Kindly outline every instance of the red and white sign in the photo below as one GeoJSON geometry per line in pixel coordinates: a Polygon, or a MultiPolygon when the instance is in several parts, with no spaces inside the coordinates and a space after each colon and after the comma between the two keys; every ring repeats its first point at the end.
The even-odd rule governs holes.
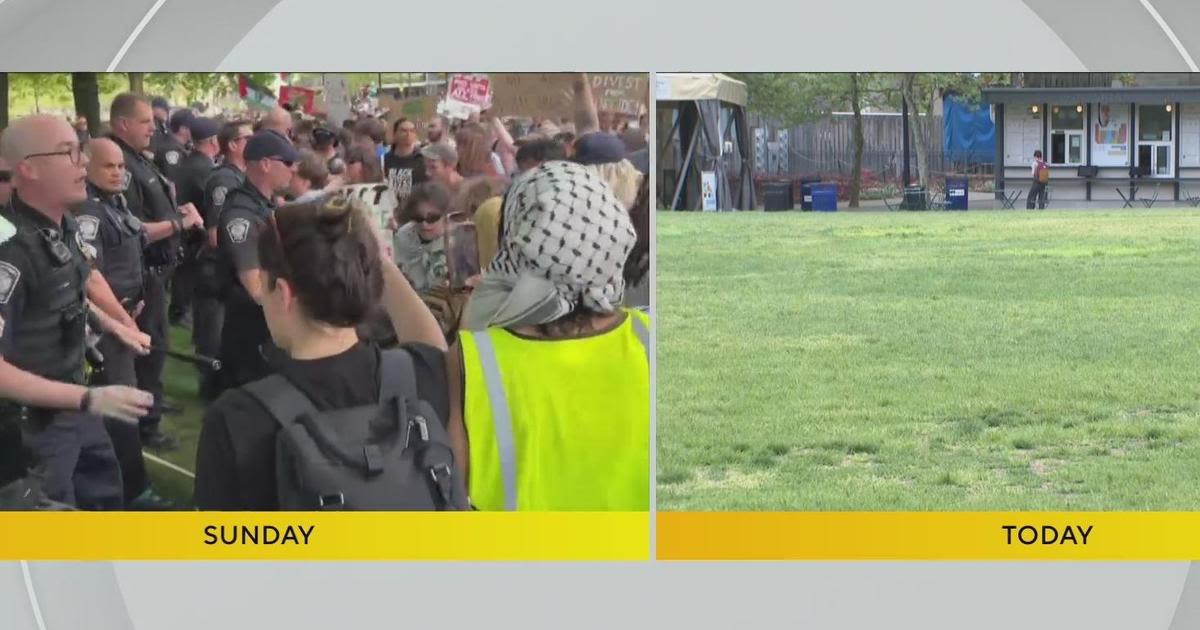
{"type": "Polygon", "coordinates": [[[451,77],[446,100],[454,101],[480,109],[485,109],[490,106],[492,98],[491,82],[487,75],[479,74],[456,74],[451,77]]]}
{"type": "Polygon", "coordinates": [[[312,114],[314,110],[315,100],[316,94],[315,90],[301,87],[287,86],[282,86],[280,89],[279,101],[282,103],[289,103],[296,107],[307,114],[312,114]]]}

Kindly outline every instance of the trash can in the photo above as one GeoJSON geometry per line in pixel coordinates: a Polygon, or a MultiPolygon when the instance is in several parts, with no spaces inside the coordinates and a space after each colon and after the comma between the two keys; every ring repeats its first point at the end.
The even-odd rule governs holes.
{"type": "Polygon", "coordinates": [[[809,178],[803,178],[799,180],[801,189],[801,210],[806,211],[813,211],[812,185],[821,183],[821,179],[809,178]]]}
{"type": "Polygon", "coordinates": [[[904,200],[901,207],[906,210],[927,210],[928,206],[927,195],[927,189],[923,186],[909,186],[904,189],[904,200]]]}
{"type": "Polygon", "coordinates": [[[838,191],[838,187],[836,183],[819,183],[810,185],[812,196],[812,209],[815,211],[837,211],[838,191]]]}
{"type": "Polygon", "coordinates": [[[764,211],[788,211],[793,210],[794,204],[792,181],[771,181],[763,183],[763,207],[764,211]]]}
{"type": "Polygon", "coordinates": [[[965,178],[946,178],[946,210],[968,210],[968,180],[965,178]]]}

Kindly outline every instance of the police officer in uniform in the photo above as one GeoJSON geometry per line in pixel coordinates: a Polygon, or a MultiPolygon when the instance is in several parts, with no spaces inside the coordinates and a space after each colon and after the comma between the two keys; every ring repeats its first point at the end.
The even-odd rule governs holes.
{"type": "MultiPolygon", "coordinates": [[[[88,156],[88,199],[77,210],[77,220],[85,248],[94,253],[95,265],[109,283],[115,296],[131,315],[136,314],[143,297],[145,278],[144,250],[152,242],[171,236],[177,228],[170,221],[145,225],[130,213],[123,194],[125,166],[122,149],[106,137],[90,141],[86,151],[88,156]]],[[[170,506],[151,491],[146,474],[139,428],[134,425],[111,418],[105,418],[105,424],[121,467],[126,505],[132,509],[161,509],[170,506]]],[[[137,381],[134,352],[112,333],[102,335],[96,346],[103,358],[102,370],[92,380],[104,384],[134,386],[137,381]]],[[[181,221],[184,228],[198,226],[201,221],[198,212],[189,208],[181,221]]]]}
{"type": "Polygon", "coordinates": [[[154,147],[165,141],[170,134],[168,126],[168,121],[170,114],[170,104],[164,97],[155,97],[152,101],[152,113],[154,120],[154,135],[150,146],[154,147]]]}
{"type": "Polygon", "coordinates": [[[151,150],[154,154],[154,163],[169,180],[178,184],[178,171],[191,150],[193,141],[191,136],[190,125],[195,116],[190,109],[180,109],[170,116],[168,126],[169,133],[165,136],[156,136],[151,145],[151,150]]]}
{"type": "MultiPolygon", "coordinates": [[[[203,198],[200,208],[208,234],[206,245],[199,254],[198,272],[193,309],[193,343],[197,354],[210,357],[219,356],[224,312],[222,297],[222,285],[218,262],[217,237],[218,220],[229,192],[240,188],[245,180],[244,150],[252,132],[250,123],[243,121],[232,121],[224,124],[218,134],[221,163],[210,172],[205,182],[203,198]]],[[[202,399],[212,402],[221,389],[217,373],[201,367],[201,382],[199,390],[202,399]]]]}
{"type": "Polygon", "coordinates": [[[84,169],[87,163],[73,129],[55,116],[33,116],[13,122],[0,143],[0,151],[12,168],[15,193],[2,215],[15,229],[15,234],[0,244],[0,400],[0,450],[4,451],[0,461],[0,487],[22,479],[26,465],[34,464],[35,474],[49,499],[86,509],[121,509],[123,502],[120,470],[101,418],[108,415],[131,423],[147,413],[154,400],[149,393],[121,386],[88,389],[84,384],[85,326],[88,309],[85,286],[92,271],[77,224],[68,209],[86,199],[84,169]]]}
{"type": "MultiPolygon", "coordinates": [[[[220,126],[210,119],[190,116],[186,120],[191,149],[176,165],[170,165],[169,154],[166,174],[175,184],[177,202],[183,206],[190,204],[198,209],[203,207],[204,185],[215,164],[215,159],[219,153],[217,135],[220,126]]],[[[192,318],[196,283],[199,271],[199,256],[205,241],[203,230],[189,231],[183,240],[183,255],[171,278],[171,300],[167,318],[171,324],[191,327],[194,323],[192,318]]]]}
{"type": "Polygon", "coordinates": [[[261,291],[257,245],[258,237],[262,229],[270,229],[269,221],[275,206],[273,198],[285,191],[295,172],[299,154],[289,140],[274,131],[259,131],[250,138],[245,148],[246,180],[242,186],[228,193],[219,220],[217,235],[226,316],[221,338],[222,384],[225,388],[236,387],[267,376],[268,371],[261,347],[271,339],[259,301],[261,291]]]}
{"type": "Polygon", "coordinates": [[[125,160],[127,185],[124,193],[130,212],[143,223],[170,222],[175,228],[174,234],[148,247],[144,252],[147,273],[143,300],[144,307],[137,321],[139,328],[150,335],[155,349],[147,356],[137,357],[136,366],[139,387],[154,394],[156,402],[150,414],[143,418],[141,426],[143,443],[154,448],[168,449],[176,447],[175,440],[159,430],[163,403],[162,373],[165,367],[167,339],[166,284],[172,270],[180,258],[180,234],[183,230],[181,210],[175,203],[173,188],[165,177],[143,153],[149,148],[155,127],[150,105],[142,96],[124,92],[113,99],[110,112],[111,138],[122,150],[125,160]]]}

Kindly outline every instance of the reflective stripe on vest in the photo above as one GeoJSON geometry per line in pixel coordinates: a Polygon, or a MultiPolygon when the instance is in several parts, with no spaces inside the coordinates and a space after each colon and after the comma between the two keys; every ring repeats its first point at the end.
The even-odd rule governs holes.
{"type": "MultiPolygon", "coordinates": [[[[481,373],[487,393],[498,454],[504,499],[504,510],[515,511],[518,505],[518,486],[517,453],[513,425],[512,410],[510,406],[494,343],[488,331],[463,331],[464,336],[470,336],[475,346],[480,363],[481,373]]],[[[650,356],[650,332],[640,313],[631,312],[627,315],[631,321],[631,327],[640,344],[648,363],[650,356]]]]}

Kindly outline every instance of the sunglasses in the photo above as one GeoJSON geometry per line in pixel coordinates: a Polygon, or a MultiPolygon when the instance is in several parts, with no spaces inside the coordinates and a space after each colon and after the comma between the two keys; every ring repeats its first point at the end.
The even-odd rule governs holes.
{"type": "Polygon", "coordinates": [[[294,166],[295,162],[291,160],[286,160],[276,157],[271,157],[270,160],[279,162],[285,166],[285,167],[290,168],[294,166]]]}

